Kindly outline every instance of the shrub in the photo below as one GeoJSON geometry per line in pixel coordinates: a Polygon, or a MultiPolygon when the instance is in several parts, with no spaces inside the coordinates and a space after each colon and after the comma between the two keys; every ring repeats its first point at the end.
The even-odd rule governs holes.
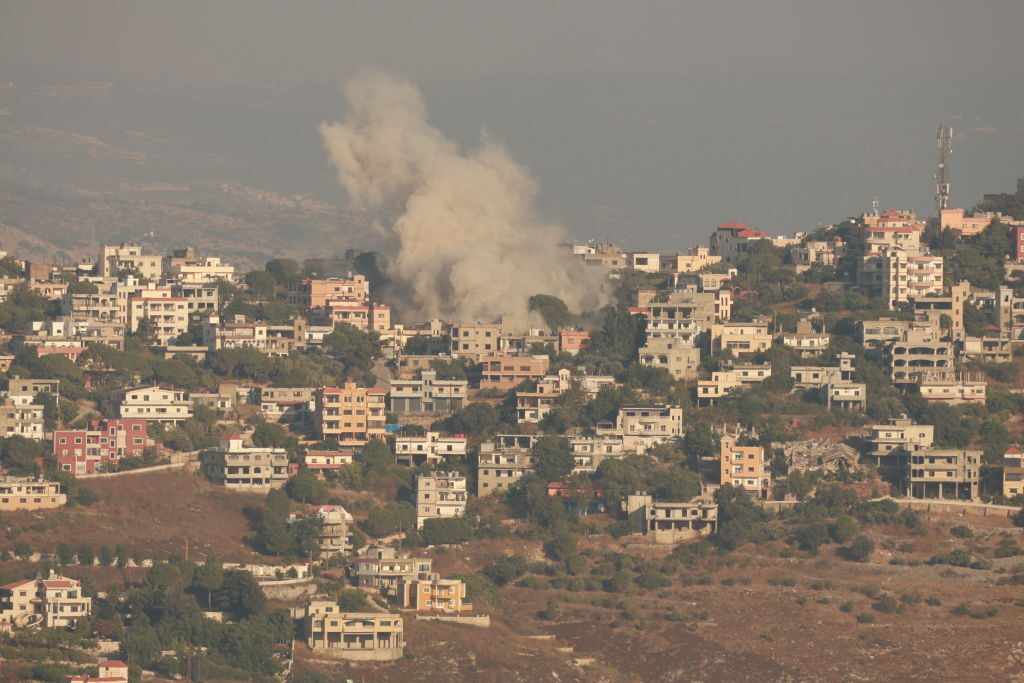
{"type": "Polygon", "coordinates": [[[949,552],[936,555],[929,559],[927,563],[933,565],[940,564],[961,567],[967,567],[971,566],[973,559],[970,553],[962,549],[957,549],[949,552]]]}
{"type": "Polygon", "coordinates": [[[875,545],[871,539],[862,535],[856,537],[848,548],[846,554],[849,559],[860,562],[866,562],[874,551],[875,545]]]}
{"type": "Polygon", "coordinates": [[[950,528],[950,534],[958,538],[970,538],[974,536],[973,531],[968,527],[964,525],[958,525],[950,528]]]}
{"type": "Polygon", "coordinates": [[[875,617],[868,613],[862,613],[856,616],[856,620],[860,623],[866,624],[870,624],[875,622],[875,617]]]}
{"type": "Polygon", "coordinates": [[[554,598],[548,599],[548,601],[545,609],[539,612],[538,616],[542,619],[552,621],[557,620],[560,614],[560,609],[558,601],[554,598]]]}
{"type": "Polygon", "coordinates": [[[880,596],[877,601],[873,603],[872,608],[883,613],[896,613],[902,611],[899,602],[891,595],[885,594],[880,596]]]}

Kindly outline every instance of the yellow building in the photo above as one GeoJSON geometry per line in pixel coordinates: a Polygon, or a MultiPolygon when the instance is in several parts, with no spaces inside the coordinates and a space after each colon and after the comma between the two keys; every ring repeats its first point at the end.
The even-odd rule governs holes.
{"type": "Polygon", "coordinates": [[[344,447],[361,446],[373,438],[383,438],[385,434],[385,404],[386,390],[359,387],[355,382],[346,382],[342,388],[328,387],[319,389],[315,395],[317,426],[320,438],[324,440],[335,439],[344,447]]]}
{"type": "Polygon", "coordinates": [[[362,613],[342,612],[338,605],[330,601],[316,600],[309,604],[304,622],[304,629],[308,645],[316,655],[342,659],[365,661],[391,661],[402,657],[404,653],[404,635],[403,620],[400,616],[388,613],[362,613]]]}
{"type": "Polygon", "coordinates": [[[401,578],[398,583],[398,597],[400,607],[424,613],[436,613],[455,615],[472,612],[472,604],[466,601],[466,585],[459,579],[441,579],[438,573],[422,573],[416,578],[401,578]]]}
{"type": "Polygon", "coordinates": [[[90,598],[83,595],[80,582],[57,574],[51,570],[48,579],[28,579],[14,582],[0,587],[0,625],[19,628],[27,627],[64,628],[73,626],[79,618],[88,616],[91,612],[92,602],[90,598]]]}
{"type": "Polygon", "coordinates": [[[0,480],[0,511],[53,509],[65,505],[67,501],[66,494],[61,492],[59,483],[29,478],[22,478],[8,477],[0,480]]]}

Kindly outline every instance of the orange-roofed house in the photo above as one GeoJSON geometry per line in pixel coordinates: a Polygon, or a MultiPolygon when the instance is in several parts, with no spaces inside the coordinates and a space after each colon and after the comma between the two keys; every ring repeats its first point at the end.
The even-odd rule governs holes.
{"type": "Polygon", "coordinates": [[[32,579],[17,581],[0,587],[0,622],[8,628],[42,627],[47,628],[62,628],[73,627],[77,620],[91,614],[92,600],[82,594],[80,581],[56,574],[52,570],[46,579],[32,579]]]}
{"type": "Polygon", "coordinates": [[[748,251],[752,242],[760,240],[771,239],[767,232],[751,228],[739,222],[730,222],[718,226],[716,230],[710,237],[709,244],[711,255],[720,257],[723,262],[734,262],[745,255],[748,251]]]}

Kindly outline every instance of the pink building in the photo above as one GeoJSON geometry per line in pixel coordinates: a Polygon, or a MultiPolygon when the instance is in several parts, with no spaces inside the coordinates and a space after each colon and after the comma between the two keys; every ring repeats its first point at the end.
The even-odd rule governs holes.
{"type": "Polygon", "coordinates": [[[95,473],[100,463],[115,463],[122,457],[141,456],[146,447],[156,443],[147,436],[145,419],[110,419],[103,421],[94,420],[86,430],[55,430],[53,440],[53,451],[61,470],[77,475],[95,473]]]}

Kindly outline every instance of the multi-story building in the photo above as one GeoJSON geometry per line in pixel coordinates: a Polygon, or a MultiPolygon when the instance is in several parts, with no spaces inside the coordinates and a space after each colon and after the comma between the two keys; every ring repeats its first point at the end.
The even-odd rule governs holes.
{"type": "Polygon", "coordinates": [[[694,273],[707,266],[713,265],[721,261],[721,256],[712,255],[710,248],[700,246],[689,248],[686,252],[661,257],[661,271],[669,273],[694,273]]]}
{"type": "Polygon", "coordinates": [[[212,314],[216,314],[219,309],[219,290],[216,284],[196,283],[175,283],[171,285],[171,297],[185,300],[187,312],[190,318],[201,319],[212,314]]]}
{"type": "Polygon", "coordinates": [[[661,255],[656,252],[631,252],[626,255],[626,262],[628,268],[639,271],[652,274],[660,272],[662,266],[661,255]]]}
{"type": "Polygon", "coordinates": [[[147,421],[143,419],[109,419],[107,420],[93,420],[87,429],[55,430],[53,437],[53,451],[60,469],[76,475],[89,474],[104,470],[111,464],[115,464],[123,457],[140,457],[147,448],[156,444],[147,434],[147,421]]]}
{"type": "Polygon", "coordinates": [[[394,442],[394,449],[397,464],[411,467],[418,466],[425,463],[433,465],[443,462],[449,457],[461,457],[466,455],[467,440],[465,435],[460,434],[445,436],[438,432],[429,431],[422,436],[396,436],[394,442]]]}
{"type": "Polygon", "coordinates": [[[305,453],[302,460],[303,467],[314,473],[318,479],[323,479],[331,472],[352,464],[354,460],[354,452],[349,450],[339,451],[328,451],[312,450],[305,453]]]}
{"type": "Polygon", "coordinates": [[[890,459],[901,451],[911,451],[931,448],[934,440],[934,425],[918,425],[905,416],[897,418],[891,418],[882,424],[871,426],[867,440],[872,445],[868,455],[875,457],[877,466],[883,464],[883,458],[890,459]]]}
{"type": "Polygon", "coordinates": [[[545,376],[538,381],[534,391],[524,391],[516,392],[518,422],[541,422],[553,407],[557,398],[575,386],[586,392],[588,396],[595,396],[605,386],[613,386],[615,381],[613,376],[574,376],[569,369],[563,368],[556,373],[545,376]]]}
{"type": "Polygon", "coordinates": [[[463,475],[452,473],[435,471],[428,475],[417,475],[416,480],[416,488],[417,528],[422,528],[427,519],[438,519],[463,516],[467,500],[467,478],[463,475]]]}
{"type": "MultiPolygon", "coordinates": [[[[1010,340],[1013,345],[1020,345],[1024,340],[1024,297],[1017,296],[1013,287],[1001,286],[996,289],[996,309],[997,325],[1000,335],[1010,340]]],[[[1024,228],[1019,234],[1024,235],[1024,228]]]]}
{"type": "Polygon", "coordinates": [[[954,361],[953,343],[942,339],[940,329],[932,325],[916,325],[907,329],[901,338],[888,347],[886,353],[886,360],[890,370],[893,383],[900,384],[913,384],[919,382],[923,372],[936,370],[945,371],[953,369],[954,361]]]}
{"type": "Polygon", "coordinates": [[[1018,496],[1024,495],[1024,463],[1021,462],[1024,455],[1020,450],[1014,447],[1012,447],[1004,452],[1003,461],[1003,471],[1002,494],[1006,499],[1014,498],[1018,496]]]}
{"type": "Polygon", "coordinates": [[[394,547],[380,545],[368,547],[366,556],[351,559],[349,567],[357,587],[375,589],[385,595],[395,594],[399,580],[413,579],[424,573],[430,573],[432,569],[432,558],[419,558],[399,553],[394,547]]]}
{"type": "Polygon", "coordinates": [[[23,379],[15,377],[8,380],[6,394],[20,404],[31,404],[39,394],[58,396],[60,379],[23,379]]]}
{"type": "Polygon", "coordinates": [[[8,477],[0,478],[0,511],[33,510],[51,509],[63,506],[67,503],[67,497],[61,490],[61,485],[57,482],[52,482],[41,479],[26,477],[8,477]]]}
{"type": "Polygon", "coordinates": [[[791,366],[790,370],[795,389],[817,389],[827,385],[848,382],[852,382],[855,374],[854,360],[856,356],[842,351],[838,356],[839,366],[791,366]]]}
{"type": "Polygon", "coordinates": [[[730,434],[723,434],[720,443],[720,485],[729,484],[746,490],[756,497],[767,497],[771,482],[771,475],[763,448],[759,446],[741,446],[737,444],[737,436],[730,434]]]}
{"type": "Polygon", "coordinates": [[[37,441],[43,440],[44,430],[43,406],[39,404],[25,404],[9,396],[3,398],[0,404],[0,436],[4,437],[19,436],[37,441]]]}
{"type": "Polygon", "coordinates": [[[722,261],[729,263],[736,261],[747,254],[752,242],[770,239],[768,233],[751,228],[739,222],[730,222],[718,226],[715,232],[710,236],[709,245],[711,254],[720,257],[722,261]]]}
{"type": "Polygon", "coordinates": [[[265,448],[245,447],[241,438],[236,435],[228,435],[221,438],[219,447],[207,449],[200,453],[199,458],[203,473],[212,482],[230,489],[253,489],[265,491],[282,487],[289,477],[289,461],[287,452],[282,448],[265,448]]]}
{"type": "Polygon", "coordinates": [[[192,415],[192,403],[184,391],[156,386],[127,390],[122,392],[119,410],[121,418],[126,420],[137,419],[163,423],[175,423],[189,419],[192,415]]]}
{"type": "Polygon", "coordinates": [[[189,318],[188,303],[184,297],[172,297],[170,288],[148,288],[140,288],[135,294],[127,298],[127,331],[137,332],[145,319],[149,322],[154,344],[165,345],[183,333],[187,331],[189,318]]]}
{"type": "Polygon", "coordinates": [[[746,354],[766,351],[772,346],[773,336],[770,331],[771,322],[767,319],[758,319],[751,322],[728,322],[711,326],[711,352],[730,350],[735,354],[746,354]]]}
{"type": "Polygon", "coordinates": [[[352,275],[347,278],[315,279],[294,280],[289,286],[289,303],[307,310],[324,307],[334,302],[362,303],[368,300],[370,296],[370,286],[368,280],[361,274],[352,275]]]}
{"type": "Polygon", "coordinates": [[[464,408],[468,397],[468,380],[439,380],[435,370],[423,370],[419,380],[392,380],[389,392],[390,410],[396,414],[417,413],[454,413],[464,408]]]}
{"type": "Polygon", "coordinates": [[[712,501],[698,500],[687,502],[677,502],[655,501],[653,496],[645,492],[628,495],[623,503],[632,533],[640,533],[651,536],[656,543],[676,543],[682,540],[713,534],[717,530],[718,512],[718,505],[712,501]]]}
{"type": "Polygon", "coordinates": [[[213,314],[206,317],[203,326],[203,345],[211,351],[222,349],[235,349],[249,347],[264,351],[268,348],[268,332],[266,323],[258,322],[247,322],[245,315],[235,315],[228,321],[222,321],[219,315],[213,314]]]}
{"type": "Polygon", "coordinates": [[[506,489],[526,474],[533,471],[536,461],[532,449],[536,441],[536,435],[516,434],[496,435],[494,441],[481,443],[478,458],[477,470],[478,496],[486,495],[502,489],[506,489]]]}
{"type": "Polygon", "coordinates": [[[199,256],[193,248],[172,251],[172,256],[165,261],[165,273],[168,278],[183,284],[200,284],[215,283],[222,280],[229,282],[235,280],[235,272],[234,267],[222,261],[219,257],[199,256]]]}
{"type": "Polygon", "coordinates": [[[805,271],[816,265],[829,266],[835,266],[839,259],[846,254],[846,245],[839,236],[830,241],[808,241],[794,247],[792,251],[795,266],[798,273],[805,271]]]}
{"type": "Polygon", "coordinates": [[[500,351],[499,340],[502,333],[501,323],[481,323],[453,324],[450,334],[451,342],[451,356],[456,357],[468,357],[475,360],[482,356],[493,356],[500,351]]]}
{"type": "Polygon", "coordinates": [[[424,573],[413,579],[401,579],[398,584],[398,604],[403,609],[410,609],[419,613],[450,615],[455,616],[472,612],[473,604],[466,600],[466,586],[460,579],[441,579],[438,573],[424,573]]]}
{"type": "Polygon", "coordinates": [[[364,332],[376,331],[382,334],[391,330],[391,310],[389,306],[377,304],[360,303],[343,301],[334,301],[324,306],[310,309],[309,316],[311,324],[328,326],[333,329],[337,324],[346,324],[364,332]]]}
{"type": "Polygon", "coordinates": [[[307,419],[311,419],[315,408],[315,401],[316,387],[261,387],[256,390],[255,402],[259,406],[261,414],[268,421],[289,424],[299,423],[307,419]]]}
{"type": "Polygon", "coordinates": [[[918,498],[966,498],[974,501],[978,497],[982,451],[977,450],[962,450],[926,448],[912,451],[900,451],[900,457],[902,468],[902,483],[906,496],[918,498]]]}
{"type": "Polygon", "coordinates": [[[56,574],[52,569],[47,578],[19,580],[0,587],[0,623],[19,628],[31,627],[48,628],[73,628],[78,620],[91,615],[92,599],[83,595],[80,581],[56,574]]]}
{"type": "Polygon", "coordinates": [[[916,382],[921,397],[927,400],[953,405],[965,403],[985,404],[987,396],[987,383],[981,373],[931,370],[925,370],[920,373],[916,382]]]}
{"type": "Polygon", "coordinates": [[[771,363],[732,363],[723,365],[721,370],[713,372],[710,380],[699,380],[697,384],[697,399],[699,405],[710,405],[735,390],[745,388],[763,382],[771,376],[771,363]]]}
{"type": "Polygon", "coordinates": [[[386,420],[385,407],[386,391],[382,389],[360,387],[354,382],[348,381],[341,387],[326,387],[318,389],[314,395],[317,425],[317,430],[322,440],[333,439],[344,447],[362,446],[373,438],[383,438],[386,432],[385,427],[386,420]]]}
{"type": "Polygon", "coordinates": [[[795,333],[785,332],[780,336],[780,340],[783,345],[795,350],[800,357],[804,358],[821,354],[829,347],[831,337],[827,332],[815,330],[811,319],[804,318],[797,322],[795,333]]]}
{"type": "Polygon", "coordinates": [[[321,505],[313,508],[304,513],[300,512],[294,512],[289,515],[288,522],[292,524],[300,522],[305,515],[314,515],[318,517],[322,527],[317,535],[317,544],[324,558],[347,553],[353,551],[353,539],[354,521],[352,515],[340,505],[321,505]]]}
{"type": "Polygon", "coordinates": [[[563,329],[559,331],[559,341],[558,348],[559,352],[567,353],[576,356],[581,350],[590,349],[592,342],[592,336],[590,331],[574,329],[563,329]]]}
{"type": "Polygon", "coordinates": [[[158,279],[161,275],[162,269],[162,259],[158,256],[144,253],[143,248],[139,245],[126,243],[119,246],[104,245],[101,250],[98,265],[98,272],[101,278],[117,279],[123,271],[135,271],[144,278],[150,280],[158,279]]]}
{"type": "Polygon", "coordinates": [[[994,221],[1010,226],[1020,226],[1024,224],[998,212],[976,212],[971,216],[965,216],[964,209],[941,209],[940,214],[940,228],[953,230],[959,233],[961,237],[970,237],[979,234],[994,221]]]}
{"type": "Polygon", "coordinates": [[[676,380],[689,380],[696,379],[700,362],[700,350],[690,341],[684,341],[681,337],[665,336],[653,336],[648,334],[645,345],[638,350],[639,361],[643,365],[656,368],[665,368],[676,380]]]}
{"type": "MultiPolygon", "coordinates": [[[[623,436],[623,448],[627,451],[642,453],[657,445],[683,436],[682,409],[676,406],[666,405],[622,405],[618,411],[614,433],[623,436]]],[[[599,429],[597,434],[601,435],[603,430],[599,429]]]]}
{"type": "Polygon", "coordinates": [[[626,454],[624,447],[624,438],[617,434],[607,434],[599,436],[576,436],[570,437],[570,447],[575,462],[573,473],[585,472],[590,473],[595,472],[602,462],[607,459],[619,458],[626,454]]]}
{"type": "Polygon", "coordinates": [[[546,374],[549,368],[550,358],[546,355],[482,355],[479,359],[481,370],[481,376],[479,385],[480,389],[491,389],[508,390],[527,380],[539,380],[546,374]]]}
{"type": "Polygon", "coordinates": [[[404,655],[404,633],[402,616],[378,612],[361,613],[343,612],[336,603],[323,600],[314,600],[307,606],[304,627],[308,645],[315,655],[355,661],[391,661],[399,659],[404,655]]]}
{"type": "Polygon", "coordinates": [[[942,329],[944,316],[949,319],[950,333],[953,341],[962,341],[965,337],[965,333],[963,317],[964,313],[964,305],[968,300],[971,294],[971,283],[962,280],[959,284],[950,287],[950,293],[946,295],[913,296],[910,300],[910,306],[916,319],[924,321],[942,329]]]}

